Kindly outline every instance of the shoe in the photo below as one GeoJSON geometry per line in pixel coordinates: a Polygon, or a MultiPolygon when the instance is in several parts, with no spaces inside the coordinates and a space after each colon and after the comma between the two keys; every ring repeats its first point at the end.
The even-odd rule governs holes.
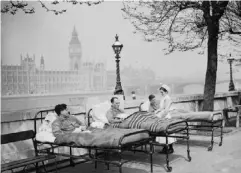
{"type": "Polygon", "coordinates": [[[170,148],[168,150],[169,154],[170,154],[174,153],[173,144],[170,144],[168,148],[170,148]]]}
{"type": "Polygon", "coordinates": [[[172,144],[170,145],[168,145],[168,150],[166,146],[163,147],[162,151],[158,152],[161,154],[170,154],[174,153],[174,150],[172,144]]]}

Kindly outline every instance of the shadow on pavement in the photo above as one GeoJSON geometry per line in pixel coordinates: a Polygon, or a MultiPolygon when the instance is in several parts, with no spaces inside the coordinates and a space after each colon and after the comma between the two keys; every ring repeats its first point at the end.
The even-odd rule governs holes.
{"type": "MultiPolygon", "coordinates": [[[[123,154],[123,159],[126,160],[130,161],[124,164],[123,163],[122,172],[125,173],[145,173],[150,172],[150,159],[149,155],[143,153],[139,153],[127,152],[123,154]]],[[[94,162],[88,162],[90,163],[85,163],[77,164],[77,165],[73,167],[69,166],[64,168],[59,169],[58,173],[69,173],[67,172],[75,173],[79,172],[90,173],[116,173],[120,172],[118,167],[114,165],[110,165],[109,170],[108,170],[106,165],[102,163],[98,163],[97,165],[97,169],[95,169],[94,164],[94,162]]],[[[166,172],[166,155],[157,153],[153,153],[153,172],[159,171],[164,172],[166,172]]],[[[182,156],[174,153],[169,155],[170,166],[174,167],[175,170],[175,166],[173,166],[173,164],[180,159],[184,159],[186,162],[186,155],[182,156]]]]}

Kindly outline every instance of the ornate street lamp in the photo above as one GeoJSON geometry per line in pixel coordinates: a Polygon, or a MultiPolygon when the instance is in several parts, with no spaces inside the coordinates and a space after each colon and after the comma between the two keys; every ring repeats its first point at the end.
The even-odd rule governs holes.
{"type": "Polygon", "coordinates": [[[124,92],[121,85],[120,72],[119,64],[120,60],[120,55],[119,55],[123,47],[123,45],[119,42],[117,33],[115,37],[116,40],[114,44],[112,46],[113,49],[116,56],[115,55],[116,61],[116,76],[117,74],[116,81],[116,85],[114,93],[114,95],[123,95],[124,100],[125,99],[124,94],[124,92]]]}
{"type": "Polygon", "coordinates": [[[235,85],[234,87],[232,72],[233,74],[232,69],[232,64],[235,59],[233,58],[231,58],[231,52],[230,54],[230,58],[227,59],[230,66],[230,80],[229,87],[229,91],[234,91],[235,89],[235,85]]]}

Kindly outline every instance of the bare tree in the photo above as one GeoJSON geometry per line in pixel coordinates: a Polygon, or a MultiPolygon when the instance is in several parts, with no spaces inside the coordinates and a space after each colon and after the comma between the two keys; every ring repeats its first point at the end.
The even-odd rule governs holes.
{"type": "MultiPolygon", "coordinates": [[[[146,2],[141,1],[137,2],[124,2],[124,8],[122,9],[126,18],[130,19],[136,31],[142,33],[146,41],[166,41],[169,45],[166,53],[170,53],[175,50],[184,51],[192,50],[206,45],[208,56],[207,55],[208,60],[206,74],[204,92],[204,101],[203,110],[209,111],[213,110],[213,101],[215,93],[218,56],[218,40],[222,38],[226,33],[230,34],[241,35],[241,3],[237,1],[162,1],[158,1],[146,2]]],[[[228,39],[232,40],[231,35],[228,39]]]]}
{"type": "MultiPolygon", "coordinates": [[[[31,6],[29,2],[27,1],[15,1],[12,0],[8,1],[2,1],[1,4],[1,13],[5,13],[15,15],[17,12],[22,11],[27,14],[30,14],[35,13],[35,8],[31,6]]],[[[52,12],[56,15],[61,14],[67,11],[66,9],[62,9],[58,10],[59,9],[54,9],[53,5],[54,6],[56,7],[61,2],[70,3],[74,5],[81,4],[79,5],[85,4],[89,6],[94,5],[101,3],[101,1],[85,1],[69,0],[65,0],[59,1],[57,0],[51,1],[49,5],[46,5],[46,1],[44,1],[38,0],[39,4],[42,8],[46,9],[47,12],[52,12]]]]}

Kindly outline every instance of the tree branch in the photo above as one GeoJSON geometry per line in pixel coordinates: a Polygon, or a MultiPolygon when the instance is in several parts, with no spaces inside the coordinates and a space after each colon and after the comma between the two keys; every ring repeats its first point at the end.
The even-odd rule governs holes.
{"type": "MultiPolygon", "coordinates": [[[[1,7],[1,13],[9,13],[13,15],[14,15],[20,10],[27,14],[30,14],[35,13],[35,9],[32,7],[28,7],[30,6],[28,2],[24,1],[15,1],[9,0],[11,1],[6,1],[2,2],[1,7]]],[[[63,2],[70,3],[74,5],[78,4],[82,5],[83,4],[89,5],[87,6],[95,5],[99,4],[105,0],[95,1],[86,1],[68,0],[63,0],[63,2]]],[[[46,2],[41,0],[36,1],[39,2],[42,8],[43,8],[48,12],[52,12],[57,15],[65,12],[68,10],[64,9],[58,10],[47,7],[46,2]]],[[[55,0],[50,3],[52,5],[58,5],[60,2],[57,0],[55,0]]]]}

